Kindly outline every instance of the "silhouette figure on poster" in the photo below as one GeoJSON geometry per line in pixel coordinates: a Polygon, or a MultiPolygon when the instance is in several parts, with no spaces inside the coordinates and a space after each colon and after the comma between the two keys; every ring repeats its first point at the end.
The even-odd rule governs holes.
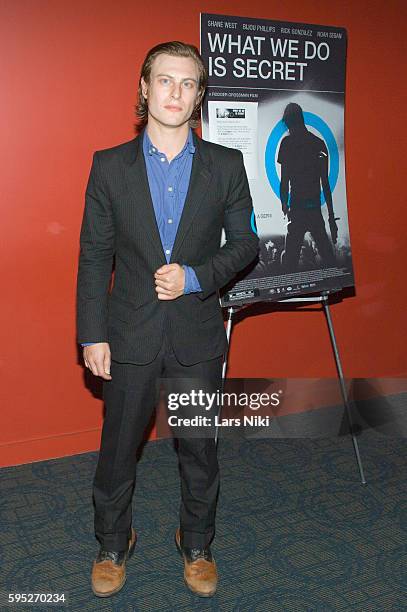
{"type": "Polygon", "coordinates": [[[302,257],[309,244],[304,245],[304,237],[307,231],[311,234],[323,267],[335,267],[335,255],[333,246],[337,241],[338,229],[333,208],[332,195],[328,179],[329,156],[325,142],[310,132],[305,126],[302,107],[295,103],[289,103],[284,110],[283,119],[290,133],[281,142],[277,160],[281,167],[281,176],[280,197],[283,213],[288,219],[285,247],[281,257],[282,266],[286,272],[295,271],[308,260],[302,257]],[[329,239],[321,209],[321,185],[326,200],[331,239],[329,239]]]}

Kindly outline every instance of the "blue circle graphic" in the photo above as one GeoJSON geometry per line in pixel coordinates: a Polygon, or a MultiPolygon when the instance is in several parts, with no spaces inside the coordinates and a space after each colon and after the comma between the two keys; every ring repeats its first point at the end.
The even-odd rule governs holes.
{"type": "Polygon", "coordinates": [[[257,235],[258,235],[257,226],[255,217],[255,213],[253,209],[251,216],[251,228],[253,232],[257,235]]]}
{"type": "MultiPolygon", "coordinates": [[[[329,154],[329,174],[328,178],[331,190],[333,192],[337,183],[339,172],[339,153],[337,144],[334,135],[326,122],[321,119],[318,115],[308,112],[303,112],[304,120],[305,124],[314,128],[320,133],[327,146],[329,154]]],[[[277,197],[280,198],[280,179],[277,173],[275,160],[277,148],[282,138],[288,130],[282,119],[275,126],[271,132],[267,142],[265,153],[265,164],[267,176],[271,186],[277,197]]],[[[321,205],[325,203],[325,198],[321,189],[321,205]]]]}

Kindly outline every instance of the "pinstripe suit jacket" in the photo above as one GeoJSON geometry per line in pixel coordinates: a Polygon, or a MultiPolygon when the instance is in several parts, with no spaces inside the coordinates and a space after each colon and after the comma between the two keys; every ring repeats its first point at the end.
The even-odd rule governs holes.
{"type": "Polygon", "coordinates": [[[217,292],[256,257],[259,242],[251,227],[252,204],[241,152],[204,141],[194,135],[195,151],[189,188],[170,261],[193,266],[203,291],[182,296],[173,301],[159,301],[155,289],[154,272],[166,263],[150,194],[140,135],[131,141],[113,148],[95,153],[86,193],[85,207],[81,231],[77,294],[77,325],[79,343],[109,341],[113,360],[145,365],[153,360],[161,348],[165,326],[178,360],[186,366],[219,356],[225,350],[225,332],[217,292]],[[225,229],[226,243],[220,248],[221,228],[225,229]],[[115,264],[113,287],[110,292],[113,260],[115,264]]]}

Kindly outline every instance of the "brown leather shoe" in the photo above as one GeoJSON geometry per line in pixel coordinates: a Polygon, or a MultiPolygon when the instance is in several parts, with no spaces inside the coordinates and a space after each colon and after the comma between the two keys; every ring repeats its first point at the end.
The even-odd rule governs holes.
{"type": "Polygon", "coordinates": [[[213,558],[209,546],[202,548],[191,548],[181,547],[180,536],[180,531],[178,528],[175,535],[175,542],[178,550],[184,560],[184,579],[187,586],[192,592],[201,597],[210,597],[214,595],[217,587],[218,577],[215,560],[213,558]]]}
{"type": "Polygon", "coordinates": [[[92,589],[94,594],[99,597],[108,597],[120,591],[126,582],[126,560],[131,557],[134,551],[137,537],[133,528],[127,551],[118,552],[114,551],[107,551],[102,548],[93,564],[92,573],[92,589]]]}

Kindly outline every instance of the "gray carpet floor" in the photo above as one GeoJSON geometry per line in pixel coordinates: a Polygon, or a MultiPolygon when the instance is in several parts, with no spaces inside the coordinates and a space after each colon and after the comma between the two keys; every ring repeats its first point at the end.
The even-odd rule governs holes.
{"type": "Polygon", "coordinates": [[[93,512],[91,500],[91,484],[98,454],[92,453],[0,470],[0,545],[2,610],[78,610],[161,612],[198,610],[230,612],[375,611],[407,611],[407,479],[406,440],[366,431],[358,438],[368,485],[361,485],[350,436],[315,439],[263,439],[219,440],[221,484],[217,518],[217,534],[212,547],[220,573],[219,589],[215,597],[208,600],[196,597],[184,587],[181,562],[173,543],[179,503],[179,485],[177,461],[172,440],[154,441],[145,445],[139,465],[134,507],[134,524],[139,537],[134,558],[128,563],[128,578],[124,589],[111,599],[99,600],[92,595],[89,582],[90,568],[98,547],[93,535],[93,512]],[[65,593],[66,605],[5,605],[8,593],[65,593]]]}

